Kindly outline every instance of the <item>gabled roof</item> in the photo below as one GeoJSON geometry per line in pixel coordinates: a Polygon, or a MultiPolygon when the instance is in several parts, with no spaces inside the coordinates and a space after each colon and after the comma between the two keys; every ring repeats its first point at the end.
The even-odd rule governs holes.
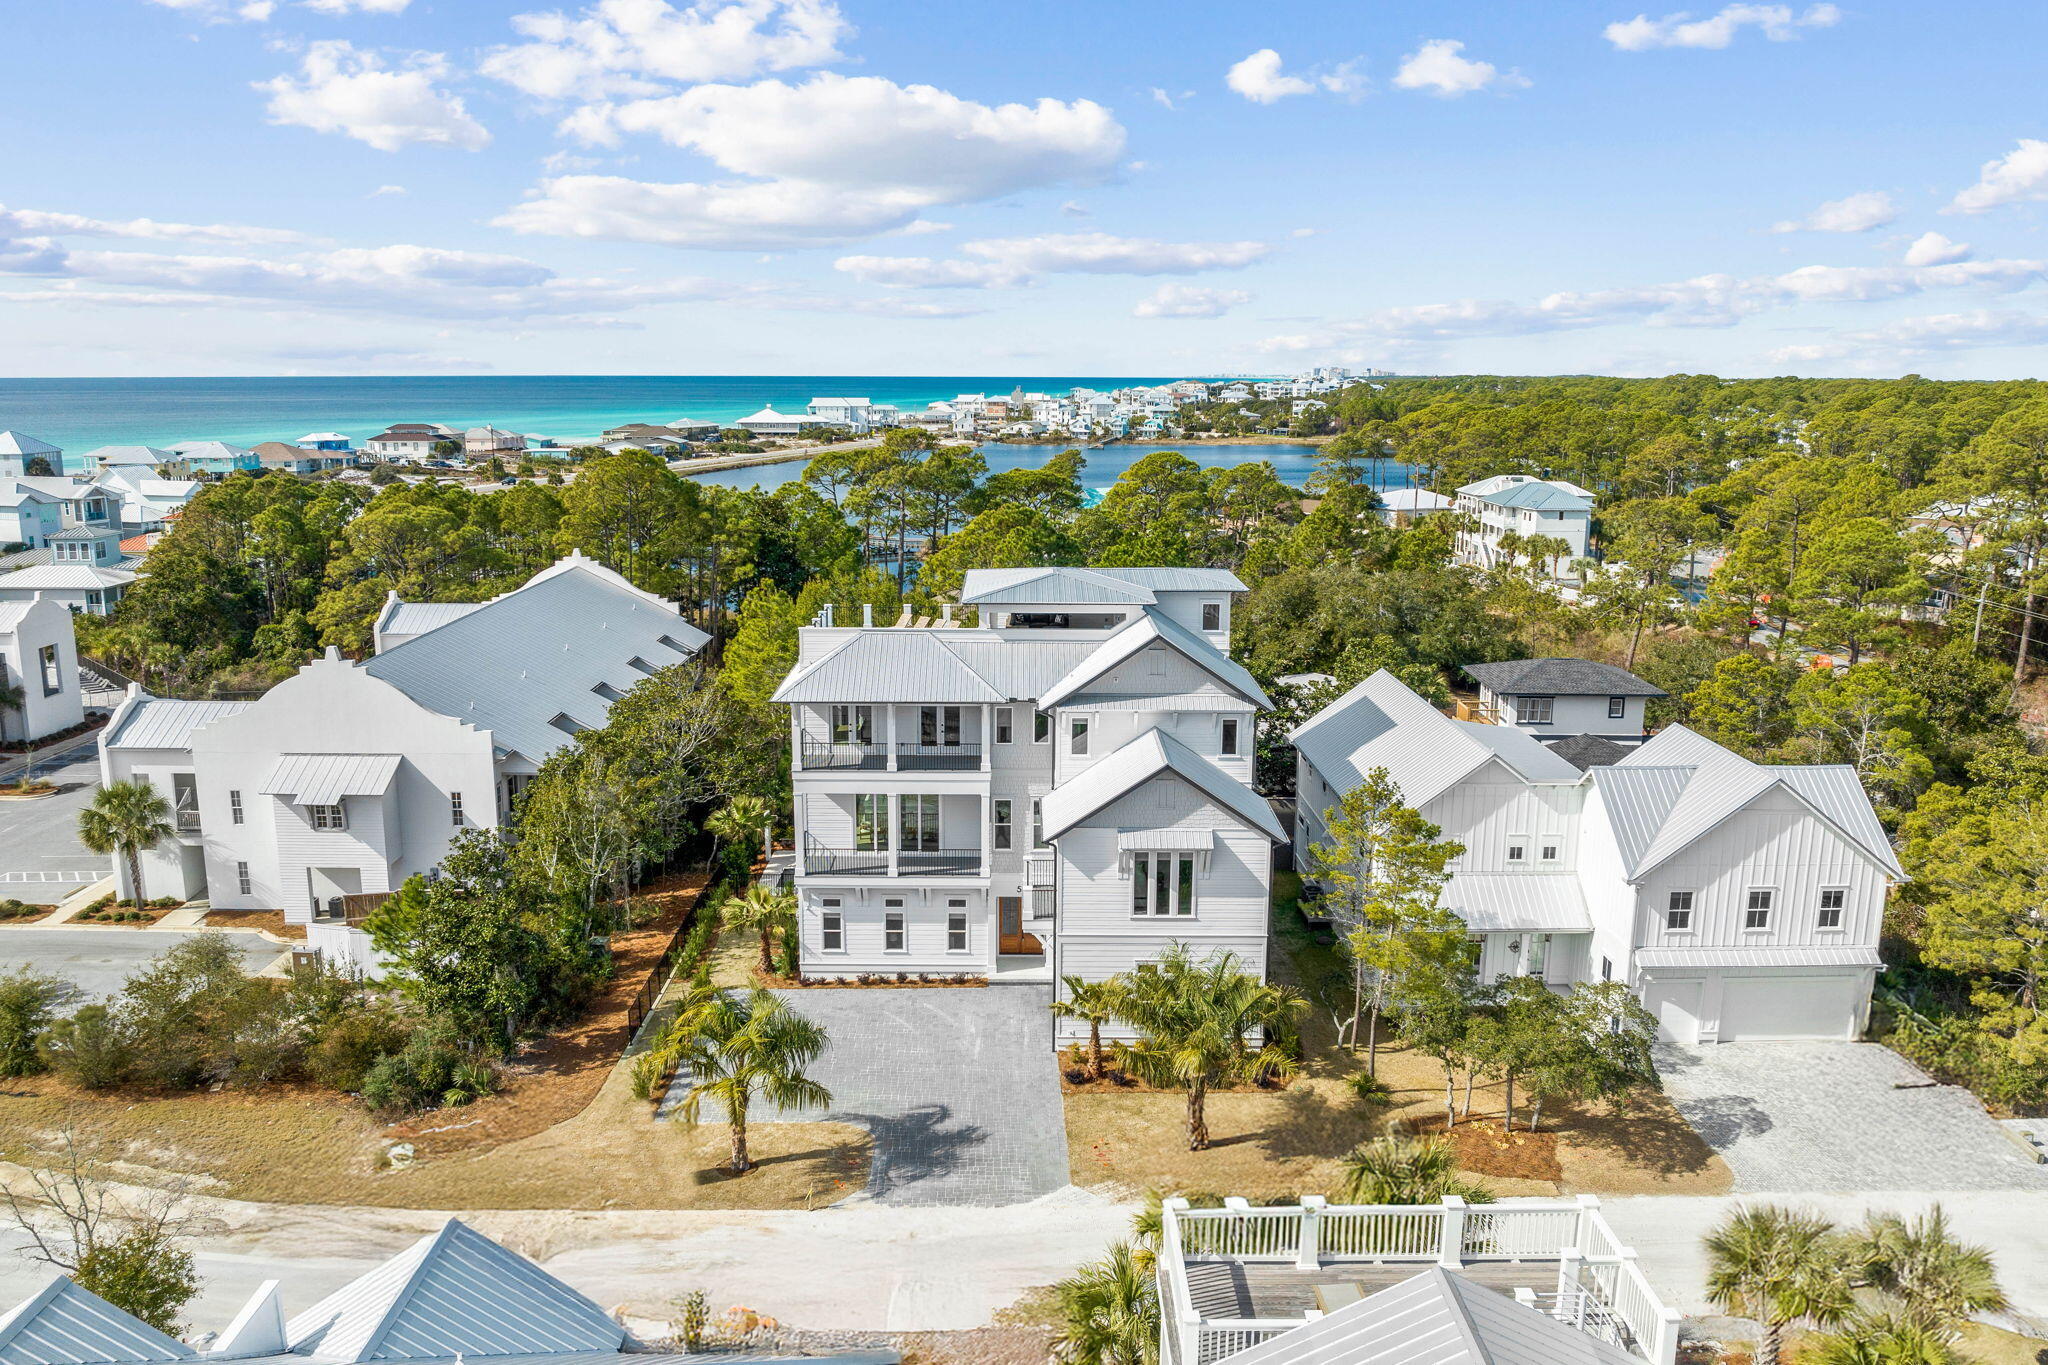
{"type": "Polygon", "coordinates": [[[106,568],[83,564],[67,563],[33,566],[0,576],[0,591],[53,590],[91,591],[132,583],[138,575],[128,570],[106,568]]]}
{"type": "Polygon", "coordinates": [[[393,601],[388,603],[377,628],[384,634],[412,636],[420,635],[468,615],[486,605],[479,602],[454,603],[393,601]]]}
{"type": "Polygon", "coordinates": [[[1381,669],[1294,729],[1289,739],[1329,785],[1341,793],[1359,785],[1374,768],[1385,767],[1411,807],[1421,807],[1490,761],[1498,760],[1526,781],[1568,783],[1580,779],[1579,770],[1521,729],[1454,720],[1437,711],[1391,673],[1381,669]]]}
{"type": "Polygon", "coordinates": [[[1499,506],[1530,510],[1587,512],[1591,510],[1591,501],[1545,482],[1536,481],[1513,485],[1490,493],[1479,495],[1483,501],[1499,506]]]}
{"type": "Polygon", "coordinates": [[[194,1359],[194,1350],[62,1276],[51,1281],[33,1296],[0,1317],[0,1365],[144,1365],[194,1359]]]}
{"type": "Polygon", "coordinates": [[[1039,700],[1047,709],[1065,700],[1154,643],[1168,645],[1254,705],[1269,709],[1273,703],[1248,670],[1199,635],[1157,610],[1149,608],[1114,632],[1039,700]]]}
{"type": "Polygon", "coordinates": [[[1073,567],[1037,567],[1016,569],[973,569],[963,575],[962,605],[1026,604],[1031,605],[1150,605],[1158,600],[1151,589],[1092,569],[1073,567]]]}
{"type": "Polygon", "coordinates": [[[217,440],[189,441],[176,443],[170,448],[178,457],[188,459],[241,459],[254,454],[253,450],[217,440]]]}
{"type": "Polygon", "coordinates": [[[1409,1279],[1233,1354],[1232,1365],[1641,1365],[1640,1357],[1441,1267],[1432,1267],[1409,1279]]]}
{"type": "Polygon", "coordinates": [[[120,533],[118,527],[108,526],[93,526],[79,525],[54,533],[45,539],[51,542],[89,542],[111,537],[118,538],[120,533]]]}
{"type": "Polygon", "coordinates": [[[624,693],[653,670],[692,658],[709,638],[661,600],[634,587],[614,572],[574,554],[512,591],[427,633],[401,642],[361,666],[430,710],[493,732],[495,744],[538,763],[570,738],[552,719],[564,714],[586,728],[603,725],[610,703],[592,689],[603,682],[624,693]]]}
{"type": "Polygon", "coordinates": [[[626,1340],[626,1332],[597,1305],[532,1263],[452,1218],[441,1229],[292,1318],[285,1329],[291,1350],[336,1363],[447,1357],[534,1355],[553,1352],[617,1351],[626,1340]]]}
{"type": "Polygon", "coordinates": [[[1771,792],[1789,795],[1891,877],[1903,879],[1904,873],[1853,768],[1843,765],[1757,765],[1682,725],[1672,725],[1613,765],[1591,769],[1589,776],[1603,797],[1628,879],[1637,880],[1717,828],[1730,817],[1771,792]]]}
{"type": "Polygon", "coordinates": [[[1043,833],[1049,840],[1081,822],[1124,795],[1163,773],[1171,773],[1189,782],[1216,803],[1273,840],[1283,843],[1288,837],[1268,803],[1252,789],[1176,739],[1155,728],[1146,731],[1048,793],[1042,800],[1043,833]]]}
{"type": "Polygon", "coordinates": [[[192,732],[206,724],[240,712],[253,703],[246,701],[198,701],[144,697],[126,710],[117,726],[103,737],[102,747],[183,749],[190,747],[192,732]]]}
{"type": "Polygon", "coordinates": [[[744,425],[751,422],[803,422],[806,418],[801,414],[785,414],[777,411],[771,407],[766,407],[747,417],[740,419],[735,425],[744,425]]]}
{"type": "Polygon", "coordinates": [[[142,445],[107,445],[86,453],[83,459],[88,469],[104,466],[109,467],[127,465],[153,466],[176,458],[170,451],[142,445]]]}
{"type": "Polygon", "coordinates": [[[1620,668],[1595,661],[1564,657],[1554,657],[1465,665],[1462,671],[1493,692],[1504,695],[1598,696],[1666,697],[1666,692],[1620,668]]]}
{"type": "Polygon", "coordinates": [[[60,448],[37,438],[12,430],[0,430],[0,455],[30,456],[41,455],[58,455],[62,453],[60,448]]]}

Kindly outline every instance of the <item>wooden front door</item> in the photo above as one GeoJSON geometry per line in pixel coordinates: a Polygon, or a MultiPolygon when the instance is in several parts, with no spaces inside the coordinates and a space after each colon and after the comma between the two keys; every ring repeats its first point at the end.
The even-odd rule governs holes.
{"type": "Polygon", "coordinates": [[[999,953],[1005,955],[1035,955],[1043,952],[1042,944],[1032,935],[1022,931],[1023,898],[1019,897],[998,897],[999,953]]]}

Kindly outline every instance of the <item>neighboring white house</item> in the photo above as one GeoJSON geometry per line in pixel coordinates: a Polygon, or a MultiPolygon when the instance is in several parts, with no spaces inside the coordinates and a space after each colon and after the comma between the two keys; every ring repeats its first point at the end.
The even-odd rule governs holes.
{"type": "Polygon", "coordinates": [[[157,466],[174,461],[178,458],[173,451],[133,444],[103,446],[86,453],[81,459],[81,477],[88,477],[101,471],[120,466],[144,466],[153,470],[157,466]]]}
{"type": "Polygon", "coordinates": [[[1619,667],[1578,658],[1552,657],[1467,665],[1462,670],[1479,685],[1481,712],[1496,723],[1518,727],[1545,741],[1590,734],[1623,745],[1639,743],[1647,737],[1645,709],[1648,700],[1668,693],[1619,667]]]}
{"type": "Polygon", "coordinates": [[[0,602],[0,685],[19,687],[23,699],[19,708],[0,708],[0,739],[32,741],[82,723],[84,717],[72,614],[61,602],[39,594],[28,599],[0,602]]]}
{"type": "Polygon", "coordinates": [[[524,451],[527,447],[527,438],[523,435],[486,425],[469,429],[462,434],[463,456],[473,461],[524,451]]]}
{"type": "Polygon", "coordinates": [[[109,614],[138,576],[119,548],[120,532],[117,528],[76,526],[44,539],[51,561],[0,575],[0,602],[21,602],[43,595],[77,612],[99,615],[109,614]]]}
{"type": "Polygon", "coordinates": [[[364,442],[363,449],[372,456],[385,461],[424,462],[435,458],[433,448],[438,444],[451,441],[460,447],[464,442],[464,432],[450,426],[432,423],[398,423],[364,442]]]}
{"type": "Polygon", "coordinates": [[[1386,768],[1406,802],[1467,850],[1453,862],[1443,904],[1463,917],[1479,947],[1482,978],[1531,974],[1555,985],[1610,978],[1631,984],[1658,1018],[1663,1036],[1685,1043],[1755,1039],[1855,1038],[1866,1025],[1885,897],[1904,875],[1852,767],[1757,765],[1681,726],[1671,726],[1616,760],[1584,769],[1518,727],[1450,719],[1382,670],[1298,727],[1296,856],[1307,867],[1310,846],[1325,841],[1328,809],[1375,768],[1386,768]]]}
{"type": "Polygon", "coordinates": [[[1456,506],[1472,523],[1456,530],[1453,553],[1458,562],[1484,569],[1502,563],[1501,540],[1509,531],[1527,537],[1542,536],[1564,540],[1568,550],[1546,562],[1551,577],[1565,577],[1572,559],[1587,557],[1594,497],[1589,491],[1561,480],[1543,480],[1527,474],[1503,474],[1458,488],[1456,506]]]}
{"type": "Polygon", "coordinates": [[[813,397],[807,406],[810,421],[819,424],[844,426],[856,434],[864,434],[874,425],[875,407],[867,397],[813,397]]]}
{"type": "Polygon", "coordinates": [[[1271,704],[1254,678],[1226,654],[1232,598],[1245,586],[1229,571],[1171,568],[970,570],[960,603],[979,612],[981,625],[838,626],[827,617],[800,632],[799,660],[774,697],[791,707],[802,961],[807,976],[921,973],[1102,979],[1150,958],[1171,941],[1236,952],[1253,973],[1265,971],[1271,846],[1285,837],[1267,802],[1251,789],[1255,715],[1271,704]]]}
{"type": "Polygon", "coordinates": [[[99,469],[89,481],[117,504],[123,529],[148,531],[159,529],[185,507],[203,486],[198,480],[161,477],[150,465],[118,464],[99,469]]]}
{"type": "Polygon", "coordinates": [[[1453,500],[1426,489],[1416,488],[1387,488],[1378,491],[1381,506],[1379,510],[1382,520],[1391,526],[1406,526],[1422,516],[1451,510],[1455,505],[1453,500]]]}
{"type": "Polygon", "coordinates": [[[21,545],[33,549],[45,546],[49,538],[63,528],[62,499],[34,488],[19,478],[0,478],[0,545],[21,545]]]}
{"type": "Polygon", "coordinates": [[[33,472],[30,467],[37,460],[46,461],[52,474],[61,474],[63,470],[63,456],[61,448],[39,439],[14,430],[0,430],[0,475],[22,476],[33,472]]]}
{"type": "Polygon", "coordinates": [[[695,655],[709,638],[663,601],[581,554],[572,554],[508,594],[456,611],[388,601],[379,619],[380,652],[360,664],[331,651],[253,702],[178,701],[131,692],[101,735],[102,780],[147,779],[168,798],[176,812],[177,836],[145,857],[145,879],[154,894],[207,895],[216,908],[282,909],[289,923],[309,925],[309,942],[333,960],[376,966],[348,897],[395,891],[407,876],[436,867],[461,829],[498,827],[545,757],[582,731],[603,725],[612,703],[645,676],[695,655]],[[393,618],[411,614],[405,631],[388,631],[393,618]]]}
{"type": "Polygon", "coordinates": [[[791,415],[778,412],[770,406],[736,422],[735,426],[757,436],[786,437],[795,435],[805,425],[812,423],[813,419],[806,415],[791,415]]]}
{"type": "MultiPolygon", "coordinates": [[[[456,1365],[487,1360],[519,1365],[683,1365],[706,1357],[663,1352],[637,1341],[607,1309],[521,1256],[453,1218],[416,1242],[296,1312],[287,1312],[287,1296],[276,1279],[263,1280],[230,1320],[188,1346],[59,1275],[0,1317],[0,1360],[13,1365],[195,1365],[218,1361],[260,1361],[262,1365],[358,1365],[405,1360],[410,1365],[456,1365]]],[[[894,1365],[899,1353],[885,1350],[821,1357],[848,1365],[894,1365]]],[[[750,1351],[747,1365],[795,1365],[795,1358],[750,1351]]]]}

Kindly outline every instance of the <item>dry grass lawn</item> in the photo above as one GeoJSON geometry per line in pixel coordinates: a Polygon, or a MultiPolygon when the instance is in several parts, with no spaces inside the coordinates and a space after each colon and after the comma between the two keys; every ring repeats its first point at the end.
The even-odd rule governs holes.
{"type": "Polygon", "coordinates": [[[617,1064],[626,1043],[625,1010],[697,893],[702,878],[685,876],[651,890],[647,922],[613,940],[620,970],[576,1024],[547,1038],[512,1063],[503,1092],[463,1108],[438,1110],[388,1127],[348,1098],[311,1088],[172,1096],[80,1092],[51,1077],[12,1081],[0,1093],[0,1159],[22,1160],[43,1138],[65,1128],[99,1138],[140,1176],[152,1170],[189,1176],[208,1194],[259,1201],[448,1209],[649,1209],[806,1208],[828,1203],[865,1184],[870,1143],[865,1130],[842,1124],[763,1124],[749,1130],[756,1169],[735,1180],[723,1172],[730,1145],[726,1128],[654,1121],[650,1104],[632,1098],[628,1065],[617,1064]],[[414,1163],[393,1168],[386,1153],[400,1141],[415,1147],[414,1163]]]}
{"type": "MultiPolygon", "coordinates": [[[[1345,1083],[1364,1063],[1337,1046],[1329,1017],[1312,1011],[1303,1020],[1304,1073],[1285,1089],[1211,1094],[1206,1107],[1213,1146],[1201,1153],[1186,1150],[1184,1094],[1135,1091],[1067,1093],[1064,1100],[1072,1170],[1077,1183],[1123,1194],[1149,1189],[1274,1199],[1308,1193],[1335,1195],[1341,1183],[1342,1157],[1355,1146],[1378,1136],[1444,1125],[1443,1069],[1433,1060],[1396,1046],[1380,1048],[1377,1075],[1393,1089],[1387,1104],[1358,1101],[1345,1083]]],[[[1661,1094],[1650,1096],[1625,1115],[1549,1104],[1535,1144],[1500,1131],[1501,1086],[1476,1085],[1468,1117],[1459,1124],[1459,1153],[1467,1175],[1501,1195],[1632,1194],[1722,1194],[1732,1186],[1729,1170],[1661,1094]]],[[[1314,951],[1314,942],[1288,906],[1274,923],[1272,973],[1276,981],[1298,982],[1293,953],[1314,951]]],[[[1518,1102],[1518,1124],[1526,1124],[1528,1110],[1518,1102]]]]}

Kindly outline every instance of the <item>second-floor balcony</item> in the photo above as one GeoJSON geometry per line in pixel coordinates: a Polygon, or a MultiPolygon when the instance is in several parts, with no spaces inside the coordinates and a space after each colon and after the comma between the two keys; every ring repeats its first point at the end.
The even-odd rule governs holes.
{"type": "Polygon", "coordinates": [[[956,849],[929,847],[905,848],[837,848],[813,837],[805,837],[801,870],[807,875],[878,876],[976,876],[984,874],[984,852],[978,848],[956,849]]]}
{"type": "Polygon", "coordinates": [[[977,771],[983,767],[983,746],[975,742],[946,744],[900,743],[892,747],[886,744],[850,742],[838,743],[805,737],[799,749],[800,767],[807,771],[835,770],[902,771],[977,771]]]}

